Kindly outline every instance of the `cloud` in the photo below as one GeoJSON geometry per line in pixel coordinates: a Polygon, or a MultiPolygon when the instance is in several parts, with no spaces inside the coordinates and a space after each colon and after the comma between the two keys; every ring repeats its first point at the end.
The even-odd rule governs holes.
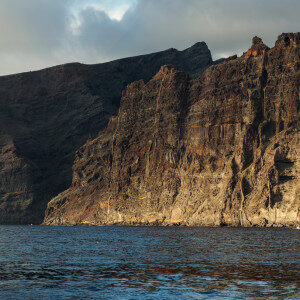
{"type": "Polygon", "coordinates": [[[67,0],[62,1],[60,0],[8,0],[0,0],[0,74],[7,74],[15,72],[27,71],[31,69],[35,69],[55,63],[54,54],[56,50],[62,47],[64,39],[68,36],[68,29],[69,17],[68,12],[71,1],[67,0]]]}
{"type": "Polygon", "coordinates": [[[162,50],[172,47],[183,49],[198,41],[206,41],[215,59],[220,57],[242,52],[249,48],[251,38],[255,35],[261,36],[266,43],[272,46],[277,36],[283,32],[291,32],[299,30],[298,13],[300,9],[300,1],[294,0],[117,0],[0,0],[0,74],[6,74],[36,69],[66,62],[75,61],[86,63],[96,63],[118,58],[162,50]]]}

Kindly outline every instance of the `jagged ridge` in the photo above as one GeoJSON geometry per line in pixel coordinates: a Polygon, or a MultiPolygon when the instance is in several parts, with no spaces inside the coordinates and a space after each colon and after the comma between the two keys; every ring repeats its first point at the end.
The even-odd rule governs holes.
{"type": "Polygon", "coordinates": [[[60,194],[50,202],[46,213],[45,224],[127,224],[194,225],[217,226],[221,225],[242,226],[297,226],[299,222],[299,174],[298,113],[299,89],[299,33],[281,35],[271,50],[256,37],[251,48],[241,58],[234,57],[205,71],[197,80],[190,79],[188,75],[172,66],[165,66],[147,83],[140,81],[130,84],[123,93],[120,109],[117,117],[112,118],[107,128],[96,139],[88,141],[77,153],[73,171],[73,182],[71,188],[60,194]]]}

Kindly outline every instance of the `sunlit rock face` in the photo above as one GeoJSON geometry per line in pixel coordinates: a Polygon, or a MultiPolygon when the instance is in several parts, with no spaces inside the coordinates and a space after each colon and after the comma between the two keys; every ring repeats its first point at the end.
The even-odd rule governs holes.
{"type": "Polygon", "coordinates": [[[252,40],[252,46],[247,52],[243,54],[243,57],[249,57],[254,56],[252,57],[260,56],[264,54],[269,50],[270,50],[269,47],[268,47],[263,43],[262,39],[256,36],[252,40]]]}
{"type": "Polygon", "coordinates": [[[102,131],[96,139],[91,139],[77,152],[73,170],[73,181],[71,187],[50,201],[46,213],[45,224],[102,224],[157,225],[252,226],[299,226],[299,173],[299,46],[300,34],[282,34],[272,49],[267,48],[260,39],[254,37],[252,48],[241,57],[233,57],[208,69],[195,80],[175,66],[165,66],[148,82],[141,80],[128,85],[122,96],[120,108],[116,117],[111,118],[106,130],[102,131]]]}
{"type": "Polygon", "coordinates": [[[152,54],[119,60],[108,63],[88,66],[79,64],[71,64],[59,66],[39,71],[0,77],[0,224],[25,224],[32,223],[37,224],[42,222],[47,204],[51,198],[68,188],[72,181],[72,168],[75,152],[90,139],[96,137],[107,125],[110,117],[117,114],[120,102],[122,90],[131,82],[140,79],[149,80],[165,64],[176,64],[186,71],[193,77],[197,76],[213,64],[210,52],[205,43],[198,43],[192,47],[183,51],[172,49],[152,54]]]}

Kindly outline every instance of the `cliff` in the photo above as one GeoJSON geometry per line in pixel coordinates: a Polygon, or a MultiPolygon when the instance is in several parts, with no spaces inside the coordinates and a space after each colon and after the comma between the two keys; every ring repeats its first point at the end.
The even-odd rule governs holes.
{"type": "Polygon", "coordinates": [[[210,52],[205,43],[198,43],[183,52],[172,49],[152,54],[118,60],[113,62],[95,65],[69,64],[55,67],[39,71],[0,77],[0,224],[26,224],[31,223],[38,224],[42,222],[47,204],[52,198],[69,187],[72,181],[72,168],[75,152],[90,138],[95,138],[107,125],[109,118],[117,113],[119,107],[122,90],[131,82],[140,79],[149,80],[165,64],[176,64],[189,73],[192,77],[196,77],[208,67],[213,64],[210,52]]]}
{"type": "Polygon", "coordinates": [[[249,226],[298,226],[300,190],[299,177],[299,51],[300,33],[281,34],[271,50],[259,38],[255,37],[251,49],[241,57],[233,57],[208,69],[196,79],[192,79],[189,75],[173,66],[165,66],[148,82],[140,80],[128,85],[123,93],[118,115],[110,119],[107,128],[94,139],[90,139],[76,154],[71,187],[51,200],[46,211],[45,224],[96,224],[162,225],[249,226]]]}

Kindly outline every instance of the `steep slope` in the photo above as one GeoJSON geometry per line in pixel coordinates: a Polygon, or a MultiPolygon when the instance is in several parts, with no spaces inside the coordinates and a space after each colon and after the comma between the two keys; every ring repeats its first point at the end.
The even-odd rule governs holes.
{"type": "Polygon", "coordinates": [[[73,171],[73,182],[71,187],[53,199],[48,205],[44,224],[156,224],[256,226],[299,226],[300,173],[299,164],[299,51],[300,33],[280,35],[274,48],[270,49],[258,38],[254,37],[252,48],[239,58],[235,56],[218,65],[210,67],[197,79],[191,79],[187,73],[178,70],[172,66],[164,66],[147,84],[142,80],[130,84],[123,94],[118,116],[111,119],[107,128],[96,139],[88,141],[77,153],[73,171]]]}
{"type": "Polygon", "coordinates": [[[141,79],[149,80],[159,69],[164,64],[174,63],[189,72],[192,76],[196,76],[209,66],[213,64],[210,52],[205,43],[198,43],[183,52],[171,49],[157,53],[119,60],[108,63],[93,65],[69,64],[29,73],[0,77],[0,224],[15,224],[40,223],[43,219],[47,203],[53,197],[70,186],[72,179],[72,166],[74,159],[74,153],[90,138],[94,137],[105,128],[111,116],[117,114],[122,90],[133,81],[141,79]]]}

